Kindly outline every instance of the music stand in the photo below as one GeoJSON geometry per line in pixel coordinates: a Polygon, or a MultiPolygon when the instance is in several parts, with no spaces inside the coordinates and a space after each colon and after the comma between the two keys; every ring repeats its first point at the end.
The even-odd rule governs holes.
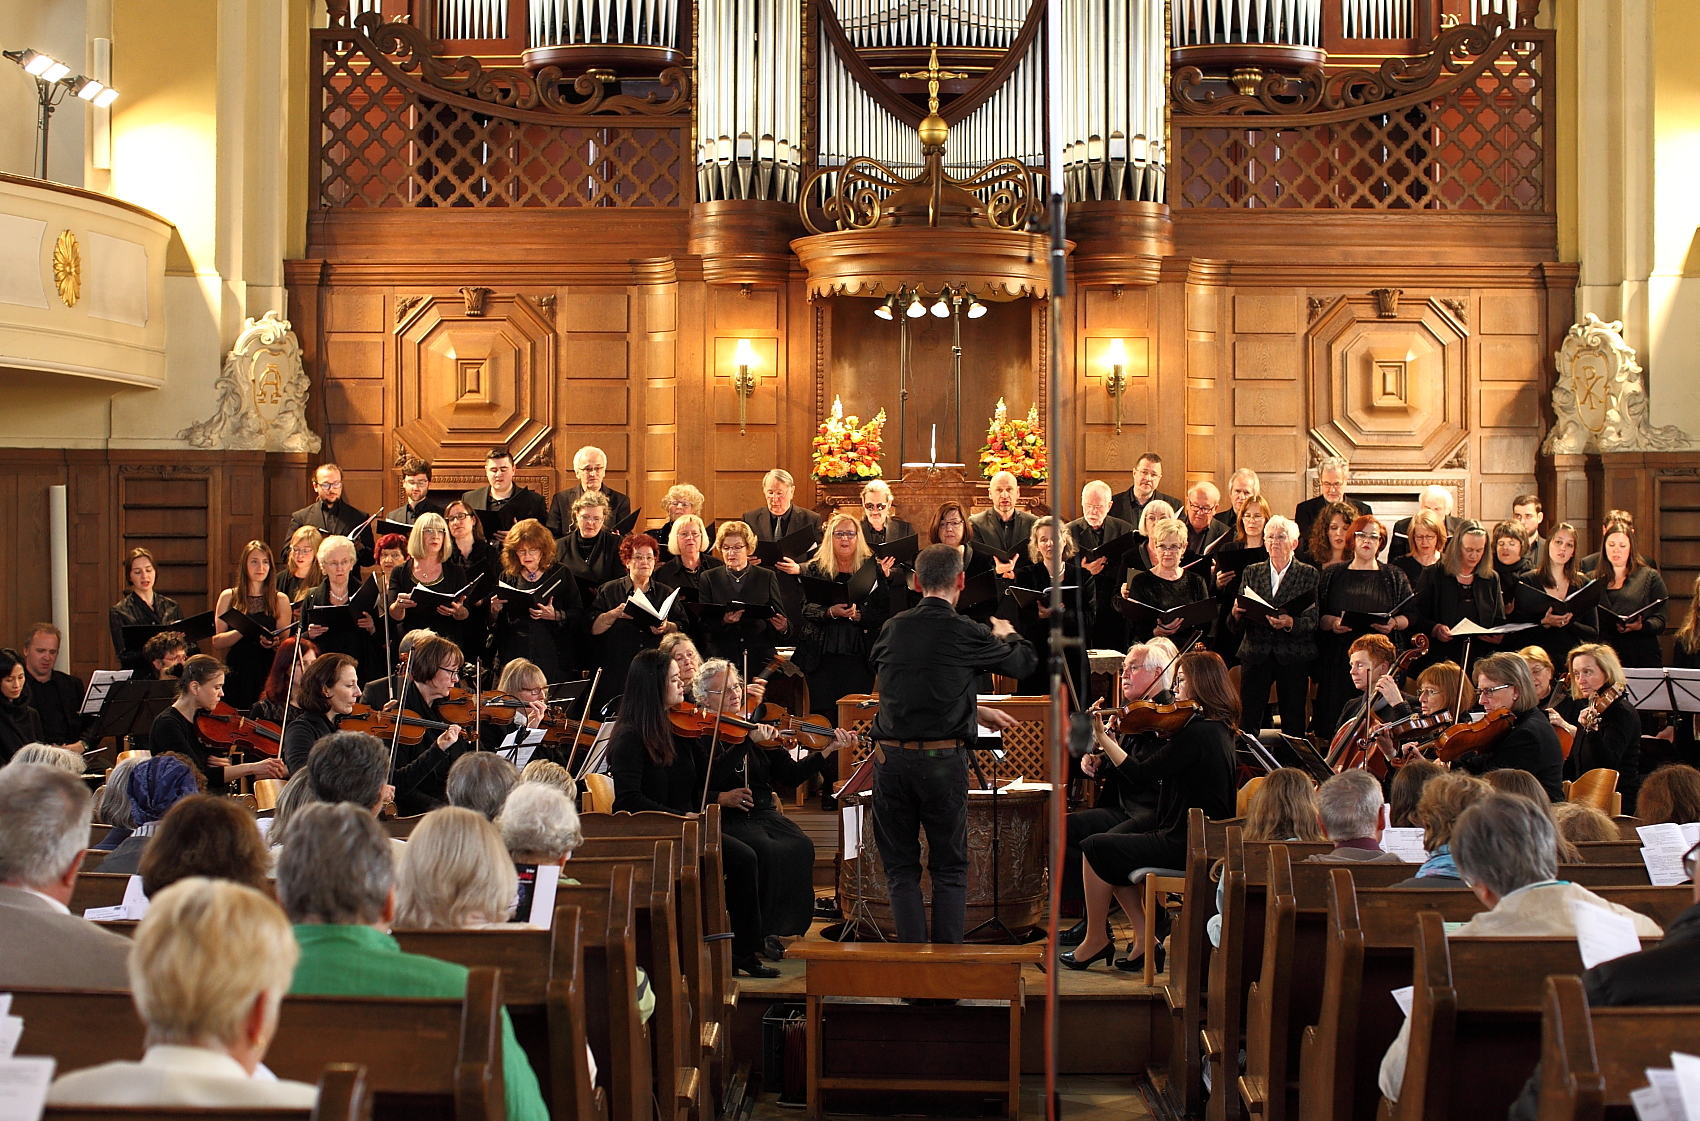
{"type": "MultiPolygon", "coordinates": [[[[856,902],[849,913],[844,915],[839,941],[850,941],[852,934],[857,934],[855,940],[860,941],[859,932],[863,918],[879,941],[887,941],[869,907],[863,881],[868,824],[863,824],[857,830],[855,887],[856,902]]],[[[859,809],[861,805],[853,800],[863,792],[871,791],[873,785],[875,757],[871,750],[854,769],[839,791],[840,813],[845,809],[859,809]],[[842,801],[847,798],[852,800],[852,805],[846,807],[842,801]]],[[[873,805],[871,794],[867,801],[865,816],[871,824],[873,805]]]]}
{"type": "Polygon", "coordinates": [[[95,744],[109,736],[122,740],[127,737],[144,736],[149,732],[154,721],[175,700],[177,684],[175,680],[135,679],[113,683],[102,705],[95,726],[89,734],[95,744]]]}
{"type": "Polygon", "coordinates": [[[1298,737],[1289,736],[1277,731],[1270,730],[1259,733],[1259,741],[1282,766],[1295,768],[1308,773],[1320,783],[1335,775],[1333,769],[1308,741],[1298,737]]]}
{"type": "Polygon", "coordinates": [[[1636,710],[1674,712],[1700,713],[1700,669],[1686,669],[1663,667],[1624,667],[1623,671],[1627,692],[1636,710]]]}
{"type": "Polygon", "coordinates": [[[982,788],[987,789],[992,800],[992,916],[964,934],[965,942],[989,926],[1001,932],[1011,945],[1023,944],[1021,939],[1001,918],[1001,849],[999,799],[1000,763],[1006,753],[1000,735],[995,745],[983,748],[992,756],[992,780],[988,788],[982,775],[982,788]]]}

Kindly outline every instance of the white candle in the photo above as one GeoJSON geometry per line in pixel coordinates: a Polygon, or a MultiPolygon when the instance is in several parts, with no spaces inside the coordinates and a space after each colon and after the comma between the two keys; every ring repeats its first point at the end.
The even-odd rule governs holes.
{"type": "Polygon", "coordinates": [[[934,463],[937,463],[936,454],[936,422],[932,426],[932,435],[930,461],[934,463]]]}

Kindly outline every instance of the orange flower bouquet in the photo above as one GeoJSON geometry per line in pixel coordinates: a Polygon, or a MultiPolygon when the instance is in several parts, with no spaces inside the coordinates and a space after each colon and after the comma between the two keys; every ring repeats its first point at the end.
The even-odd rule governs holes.
{"type": "Polygon", "coordinates": [[[813,441],[813,476],[818,482],[835,483],[859,482],[881,476],[880,458],[883,429],[887,417],[883,409],[863,426],[856,415],[846,417],[839,399],[835,397],[831,415],[820,423],[813,441]]]}
{"type": "Polygon", "coordinates": [[[987,441],[980,451],[983,478],[990,478],[1001,471],[1009,471],[1024,482],[1045,480],[1048,476],[1048,455],[1043,430],[1039,421],[1036,404],[1032,405],[1025,419],[1010,420],[1005,402],[1000,398],[987,432],[987,441]]]}

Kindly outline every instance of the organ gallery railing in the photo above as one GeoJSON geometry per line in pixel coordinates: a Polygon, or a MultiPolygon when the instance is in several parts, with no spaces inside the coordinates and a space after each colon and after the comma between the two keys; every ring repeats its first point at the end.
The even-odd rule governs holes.
{"type": "Polygon", "coordinates": [[[662,71],[658,91],[639,96],[593,74],[565,75],[557,68],[485,67],[473,58],[439,58],[429,35],[407,22],[386,22],[374,11],[350,19],[347,0],[330,5],[330,25],[311,32],[320,79],[312,126],[318,154],[318,208],[680,206],[691,202],[689,142],[690,81],[684,68],[662,71]]]}
{"type": "Polygon", "coordinates": [[[1533,27],[1533,4],[1528,4],[1515,25],[1503,14],[1484,12],[1481,24],[1453,27],[1440,35],[1428,53],[1415,59],[1391,58],[1375,69],[1305,70],[1295,78],[1269,73],[1248,93],[1207,82],[1196,67],[1176,68],[1171,84],[1174,169],[1171,174],[1171,205],[1190,208],[1401,209],[1546,212],[1553,208],[1551,149],[1555,137],[1545,107],[1554,53],[1554,32],[1533,27]]]}

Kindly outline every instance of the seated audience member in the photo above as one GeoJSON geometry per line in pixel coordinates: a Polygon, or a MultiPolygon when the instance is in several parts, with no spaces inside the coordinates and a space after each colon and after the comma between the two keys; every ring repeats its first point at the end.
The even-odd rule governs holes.
{"type": "Polygon", "coordinates": [[[106,989],[127,989],[126,959],[130,949],[130,941],[71,914],[68,908],[88,840],[91,817],[91,797],[81,781],[61,771],[38,764],[0,768],[0,948],[0,987],[52,985],[106,989]]]}
{"type": "Polygon", "coordinates": [[[1616,842],[1623,839],[1617,826],[1610,816],[1592,806],[1573,802],[1553,804],[1553,814],[1560,837],[1574,844],[1605,842],[1616,842]]]}
{"type": "Polygon", "coordinates": [[[1406,888],[1459,888],[1465,886],[1458,872],[1452,849],[1452,840],[1458,818],[1465,810],[1488,797],[1494,790],[1487,782],[1468,773],[1442,773],[1424,785],[1416,812],[1417,823],[1424,829],[1424,846],[1429,855],[1413,877],[1394,886],[1406,888]]]}
{"type": "Polygon", "coordinates": [[[569,798],[576,798],[578,792],[576,782],[567,768],[552,760],[542,759],[534,759],[523,768],[520,774],[520,784],[535,783],[550,786],[561,791],[569,798]]]}
{"type": "Polygon", "coordinates": [[[277,798],[270,824],[265,834],[274,864],[278,853],[286,842],[295,816],[302,807],[319,801],[309,783],[307,772],[304,768],[292,775],[285,783],[277,798]]]}
{"type": "Polygon", "coordinates": [[[1365,769],[1353,769],[1336,774],[1324,783],[1316,796],[1322,828],[1328,839],[1335,846],[1332,852],[1309,857],[1306,862],[1350,862],[1401,863],[1401,857],[1381,850],[1380,841],[1388,822],[1388,813],[1379,781],[1365,769]]]}
{"type": "Polygon", "coordinates": [[[1581,863],[1583,859],[1579,850],[1558,831],[1557,822],[1553,809],[1555,804],[1545,798],[1544,788],[1528,771],[1502,769],[1489,772],[1484,778],[1491,788],[1499,792],[1528,798],[1544,811],[1553,822],[1557,857],[1559,863],[1581,863]]]}
{"type": "Polygon", "coordinates": [[[55,1081],[48,1095],[49,1105],[70,1105],[312,1108],[317,1100],[316,1086],[256,1074],[277,1028],[279,1010],[299,954],[286,919],[273,900],[252,888],[222,880],[191,876],[152,896],[148,913],[137,928],[129,972],[135,1006],[147,1029],[147,1049],[140,1062],[113,1062],[65,1074],[55,1081]]]}
{"type": "Polygon", "coordinates": [[[270,898],[272,890],[269,880],[272,859],[250,813],[234,799],[197,795],[181,799],[161,820],[138,865],[145,893],[150,900],[174,883],[192,877],[226,880],[250,886],[270,898]]]}
{"type": "Polygon", "coordinates": [[[86,767],[82,756],[79,752],[60,747],[39,743],[28,743],[18,750],[7,765],[30,764],[43,764],[55,767],[75,776],[79,776],[85,773],[86,767]]]}
{"type": "Polygon", "coordinates": [[[133,874],[138,872],[142,855],[164,816],[179,800],[206,791],[206,778],[191,762],[175,752],[168,752],[143,761],[131,772],[127,786],[135,829],[101,864],[102,873],[133,874]]]}
{"type": "Polygon", "coordinates": [[[108,774],[106,782],[96,793],[95,815],[97,822],[108,826],[108,832],[98,843],[91,846],[93,850],[110,852],[131,834],[135,826],[127,789],[129,776],[141,759],[133,756],[119,762],[108,774]]]}
{"type": "MultiPolygon", "coordinates": [[[[1555,834],[1550,816],[1531,798],[1495,792],[1463,812],[1456,824],[1451,848],[1461,878],[1487,909],[1448,934],[1453,937],[1575,937],[1571,903],[1580,901],[1631,919],[1642,937],[1658,937],[1662,931],[1651,919],[1606,900],[1580,886],[1558,878],[1555,834]]],[[[1382,1060],[1379,1083],[1384,1098],[1396,1102],[1402,1087],[1409,1039],[1408,1019],[1382,1060]]]]}
{"type": "Polygon", "coordinates": [[[1417,810],[1423,793],[1429,781],[1447,772],[1445,767],[1425,759],[1414,759],[1402,766],[1395,772],[1389,795],[1389,808],[1390,826],[1397,828],[1420,827],[1424,823],[1417,817],[1417,810]]]}
{"type": "Polygon", "coordinates": [[[1700,771],[1685,764],[1668,764],[1660,767],[1644,779],[1638,797],[1637,816],[1642,824],[1657,824],[1666,823],[1685,824],[1700,821],[1700,771]]]}
{"type": "MultiPolygon", "coordinates": [[[[348,804],[319,804],[303,807],[278,863],[277,892],[292,923],[301,952],[290,992],[301,994],[463,998],[468,970],[463,966],[403,952],[389,932],[396,909],[395,870],[388,840],[369,809],[348,804]]],[[[502,1014],[504,1081],[508,1121],[547,1121],[548,1116],[533,1068],[515,1036],[506,1010],[502,1014]]]]}
{"type": "MultiPolygon", "coordinates": [[[[1315,784],[1308,774],[1294,768],[1279,768],[1269,773],[1249,801],[1243,828],[1243,839],[1247,841],[1285,841],[1318,842],[1326,840],[1319,821],[1315,784]]],[[[1216,913],[1207,920],[1207,933],[1212,945],[1219,945],[1221,924],[1222,888],[1220,877],[1221,865],[1211,870],[1217,882],[1216,913]]]]}
{"type": "Polygon", "coordinates": [[[461,756],[451,767],[446,782],[448,805],[474,810],[492,821],[501,813],[503,804],[511,791],[520,781],[520,773],[512,763],[499,755],[489,752],[477,752],[461,756]]]}
{"type": "MultiPolygon", "coordinates": [[[[320,740],[309,753],[306,768],[309,800],[326,803],[349,803],[368,809],[375,817],[393,797],[393,788],[385,782],[389,766],[388,746],[374,736],[358,732],[337,732],[320,740]]],[[[406,846],[406,840],[391,838],[392,853],[398,862],[406,846]]]]}
{"type": "Polygon", "coordinates": [[[397,867],[395,927],[402,929],[500,929],[507,923],[517,892],[516,871],[498,829],[491,821],[473,809],[449,806],[428,813],[411,834],[397,867]]]}

